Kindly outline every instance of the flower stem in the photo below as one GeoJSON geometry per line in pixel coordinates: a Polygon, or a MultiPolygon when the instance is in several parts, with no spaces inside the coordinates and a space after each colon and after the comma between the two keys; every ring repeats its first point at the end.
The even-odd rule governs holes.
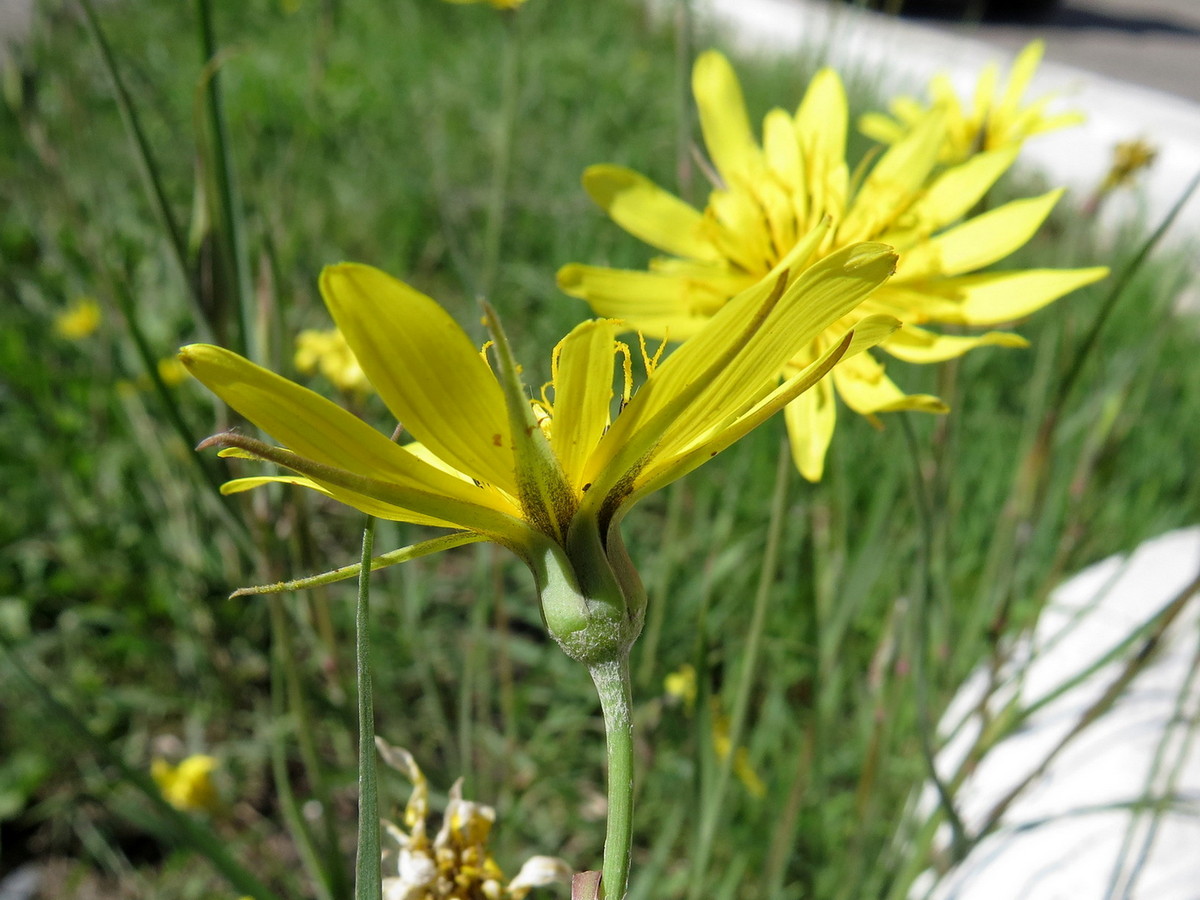
{"type": "Polygon", "coordinates": [[[632,830],[633,784],[633,758],[631,686],[627,651],[623,651],[618,658],[590,665],[589,670],[598,693],[605,725],[608,771],[608,814],[601,882],[601,896],[607,900],[622,900],[626,893],[629,874],[632,830]]]}
{"type": "Polygon", "coordinates": [[[355,900],[378,900],[381,896],[381,867],[378,792],[375,765],[375,729],[370,654],[369,586],[375,519],[367,516],[363,533],[356,614],[356,661],[359,728],[359,809],[355,888],[355,900]]]}

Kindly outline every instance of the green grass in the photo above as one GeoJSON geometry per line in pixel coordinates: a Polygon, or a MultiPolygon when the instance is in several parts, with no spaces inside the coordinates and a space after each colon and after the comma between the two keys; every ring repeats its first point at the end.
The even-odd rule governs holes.
{"type": "MultiPolygon", "coordinates": [[[[311,896],[270,770],[277,749],[299,803],[323,795],[347,865],[352,853],[356,764],[352,587],[284,598],[309,726],[272,714],[269,603],[224,599],[231,589],[355,560],[361,516],[280,490],[234,504],[216,499],[209,482],[228,466],[199,467],[189,445],[228,423],[198,385],[170,387],[171,405],[152,391],[119,309],[128,302],[153,359],[205,334],[194,308],[219,309],[228,283],[196,207],[197,160],[210,171],[213,157],[196,131],[203,118],[200,53],[190,4],[102,4],[99,13],[159,166],[169,207],[190,232],[192,287],[179,275],[146,194],[99,57],[76,16],[48,3],[0,118],[0,372],[0,482],[0,626],[30,670],[131,766],[143,769],[165,736],[221,756],[227,808],[212,825],[236,856],[283,896],[311,896]],[[101,330],[80,343],[55,336],[52,317],[78,295],[95,296],[106,312],[101,330]],[[327,782],[323,793],[303,755],[314,755],[327,782]]],[[[721,817],[704,893],[717,897],[880,897],[892,890],[908,852],[894,837],[923,769],[913,688],[914,604],[927,605],[929,702],[935,714],[967,672],[993,650],[988,629],[1026,626],[1055,582],[1084,564],[1200,517],[1200,490],[1187,449],[1200,446],[1200,336],[1195,319],[1170,312],[1192,272],[1186,253],[1160,253],[1137,273],[1061,410],[1038,489],[1021,494],[1019,468],[1106,290],[1104,283],[1066,298],[1022,326],[1030,351],[976,351],[951,370],[889,365],[905,389],[939,391],[955,405],[950,418],[913,420],[933,518],[930,591],[924,592],[910,452],[897,419],[880,432],[843,413],[824,484],[790,484],[745,743],[768,794],[758,801],[734,783],[721,817]]],[[[325,0],[288,15],[274,2],[217,10],[220,74],[254,296],[253,355],[289,373],[291,335],[327,322],[315,288],[321,265],[346,258],[374,263],[441,299],[482,342],[475,300],[492,172],[502,22],[488,9],[432,3],[354,4],[325,0]]],[[[595,808],[603,783],[603,735],[587,676],[544,637],[529,577],[499,550],[479,546],[416,562],[373,580],[375,699],[379,734],[412,750],[439,792],[464,774],[469,797],[497,804],[496,857],[510,873],[531,852],[560,854],[577,866],[598,866],[604,825],[595,808]]],[[[554,269],[569,261],[641,266],[649,254],[595,210],[577,183],[586,164],[618,161],[674,185],[679,124],[673,38],[629,5],[531,1],[519,16],[521,92],[495,300],[533,385],[547,378],[551,344],[587,311],[554,288],[554,269]]],[[[774,423],[629,517],[626,539],[650,589],[652,630],[634,652],[639,779],[633,891],[637,898],[685,896],[701,800],[710,794],[714,763],[704,698],[711,692],[730,710],[758,580],[783,423],[774,423]],[[687,662],[699,669],[702,702],[692,715],[663,695],[662,677],[687,662]]],[[[162,838],[151,808],[100,757],[73,749],[5,658],[0,664],[0,830],[6,862],[53,855],[144,896],[228,896],[218,875],[162,838]]],[[[1142,234],[1094,235],[1067,205],[1012,265],[1124,265],[1142,234]]],[[[753,114],[797,103],[812,65],[800,61],[760,68],[740,62],[753,114]]],[[[419,540],[419,529],[379,523],[379,551],[419,540]]],[[[406,786],[384,771],[383,808],[402,806],[406,786]]],[[[363,413],[383,426],[382,406],[370,401],[363,413]]]]}

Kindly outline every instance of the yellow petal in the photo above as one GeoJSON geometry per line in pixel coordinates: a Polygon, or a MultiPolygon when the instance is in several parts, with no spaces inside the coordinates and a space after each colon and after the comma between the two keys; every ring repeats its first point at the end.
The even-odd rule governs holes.
{"type": "MultiPolygon", "coordinates": [[[[899,122],[906,126],[900,134],[901,138],[910,128],[924,117],[928,111],[928,106],[910,95],[901,95],[891,99],[888,104],[889,109],[899,122]]],[[[951,97],[956,101],[951,91],[951,97]]]]}
{"type": "Polygon", "coordinates": [[[312,490],[373,516],[389,520],[436,527],[456,527],[451,523],[429,516],[425,516],[361,494],[336,487],[323,485],[312,479],[297,475],[255,476],[233,479],[222,484],[219,491],[225,495],[245,492],[264,485],[276,483],[294,485],[312,490]]]}
{"type": "Polygon", "coordinates": [[[870,139],[882,144],[893,144],[900,140],[906,132],[902,125],[892,118],[882,113],[876,112],[869,112],[860,117],[858,123],[859,132],[870,139]]]}
{"type": "Polygon", "coordinates": [[[437,302],[375,268],[354,263],[325,267],[319,283],[327,306],[373,386],[405,429],[455,469],[516,496],[512,442],[503,391],[475,346],[451,316],[437,302]]]}
{"type": "MultiPolygon", "coordinates": [[[[1016,158],[1019,148],[1015,146],[974,155],[962,164],[949,168],[936,177],[929,186],[909,209],[904,218],[907,227],[923,237],[958,220],[972,209],[993,185],[1011,166],[1016,158]]],[[[880,239],[904,249],[904,239],[899,235],[887,232],[880,239]]]]}
{"type": "Polygon", "coordinates": [[[597,315],[623,319],[631,327],[647,335],[666,336],[676,340],[686,340],[707,323],[710,312],[718,308],[724,297],[693,285],[689,279],[656,273],[613,269],[572,264],[559,269],[558,286],[566,293],[586,300],[597,315]],[[709,301],[700,305],[693,294],[709,301]],[[706,311],[692,312],[698,306],[706,311]]]}
{"type": "Polygon", "coordinates": [[[620,226],[635,237],[667,253],[703,260],[718,261],[721,255],[707,239],[702,213],[657,185],[649,179],[624,167],[612,165],[593,165],[584,171],[583,185],[590,197],[620,226]]]}
{"type": "MultiPolygon", "coordinates": [[[[269,484],[280,483],[304,487],[331,496],[327,490],[311,479],[296,475],[288,475],[284,476],[255,476],[232,479],[223,483],[220,487],[220,494],[229,495],[245,492],[269,484]]],[[[249,453],[245,455],[254,458],[249,453]]]]}
{"type": "MultiPolygon", "coordinates": [[[[516,510],[494,491],[482,489],[429,466],[336,404],[223,348],[206,345],[190,345],[180,350],[180,358],[189,371],[227,404],[299,455],[320,464],[387,483],[400,492],[409,492],[416,505],[415,514],[455,522],[470,527],[474,520],[471,510],[485,509],[510,515],[516,510]]],[[[341,489],[324,484],[325,489],[342,500],[341,489]]],[[[402,508],[412,509],[406,501],[402,508]]]]}
{"type": "Polygon", "coordinates": [[[904,139],[887,150],[874,166],[857,194],[844,220],[838,227],[838,240],[849,241],[875,238],[907,209],[925,186],[938,159],[945,135],[945,124],[940,112],[928,116],[904,139]]]}
{"type": "Polygon", "coordinates": [[[860,244],[838,251],[808,268],[788,287],[760,327],[754,328],[748,338],[741,336],[759,312],[761,291],[751,290],[731,301],[713,320],[709,328],[684,344],[658,369],[652,391],[639,392],[627,408],[631,422],[647,424],[657,410],[668,408],[672,397],[685,393],[686,386],[695,381],[707,382],[679,415],[675,415],[659,436],[655,452],[668,456],[710,432],[719,431],[769,393],[781,369],[820,333],[859,304],[877,286],[887,278],[895,262],[890,249],[878,244],[860,244]],[[718,372],[710,372],[714,360],[725,357],[733,341],[744,342],[718,372]]]}
{"type": "Polygon", "coordinates": [[[615,339],[620,323],[610,319],[586,321],[575,328],[560,343],[556,351],[556,365],[551,443],[569,483],[581,494],[583,471],[587,460],[609,425],[614,365],[615,339]]]}
{"type": "Polygon", "coordinates": [[[793,461],[802,476],[811,482],[819,482],[823,475],[825,457],[835,429],[836,419],[836,403],[832,381],[826,378],[812,389],[791,402],[785,409],[785,418],[793,461]]]}
{"type": "Polygon", "coordinates": [[[849,178],[845,143],[848,124],[848,104],[840,77],[831,69],[821,69],[814,76],[796,113],[795,124],[797,139],[802,154],[812,200],[810,214],[828,214],[840,219],[845,206],[849,178]]]}
{"type": "Polygon", "coordinates": [[[996,106],[995,115],[1002,120],[1015,116],[1022,98],[1035,72],[1044,52],[1044,41],[1034,39],[1020,53],[1014,62],[1004,94],[996,106]]]}
{"type": "MultiPolygon", "coordinates": [[[[901,324],[888,316],[870,316],[856,324],[853,332],[830,344],[814,361],[803,367],[789,367],[785,381],[744,412],[738,415],[725,427],[702,438],[672,455],[658,454],[651,465],[637,476],[634,493],[626,501],[631,506],[637,499],[663,487],[706,462],[758,426],[781,409],[791,409],[793,404],[808,393],[815,394],[824,387],[828,393],[829,381],[823,379],[840,360],[873,346],[894,332],[901,324]]],[[[832,432],[833,400],[829,392],[828,409],[821,412],[829,417],[829,431],[824,437],[825,443],[832,432]]],[[[806,471],[820,477],[820,458],[814,465],[806,463],[806,471]]],[[[818,405],[823,402],[818,395],[818,405]]]]}
{"type": "Polygon", "coordinates": [[[788,113],[780,109],[772,109],[764,119],[764,153],[770,171],[788,190],[797,191],[802,187],[804,182],[800,150],[796,135],[794,121],[788,113]]]}
{"type": "Polygon", "coordinates": [[[1105,266],[1080,269],[1042,269],[988,273],[945,280],[942,285],[955,291],[961,298],[957,304],[957,318],[946,315],[940,316],[941,321],[987,326],[1011,321],[1025,317],[1070,292],[1106,277],[1110,272],[1105,266]]]}
{"type": "Polygon", "coordinates": [[[1015,348],[1027,347],[1029,342],[1019,335],[1005,332],[991,332],[976,336],[945,336],[909,325],[902,329],[883,344],[883,349],[897,358],[912,363],[936,363],[956,358],[977,347],[984,346],[999,346],[1015,348]]]}
{"type": "Polygon", "coordinates": [[[960,296],[951,286],[959,279],[933,279],[908,282],[899,282],[894,278],[873,293],[870,299],[871,308],[894,315],[907,324],[918,324],[930,322],[948,322],[961,323],[960,296]]]}
{"type": "Polygon", "coordinates": [[[754,285],[760,279],[731,266],[727,262],[713,263],[666,257],[656,257],[650,261],[649,268],[654,273],[685,278],[693,290],[692,301],[696,308],[714,312],[722,306],[732,296],[754,285]]]}
{"type": "Polygon", "coordinates": [[[902,281],[934,274],[957,275],[974,271],[1004,258],[1025,244],[1039,228],[1063,192],[1059,189],[1038,197],[1016,200],[987,212],[949,230],[914,248],[901,259],[897,280],[902,281]]]}
{"type": "Polygon", "coordinates": [[[752,196],[741,190],[715,190],[710,194],[709,209],[714,221],[710,222],[709,231],[715,244],[725,257],[749,273],[761,275],[766,273],[778,257],[772,248],[771,239],[761,208],[752,196]]]}
{"type": "Polygon", "coordinates": [[[717,51],[710,50],[701,54],[694,63],[692,84],[704,140],[711,159],[727,186],[732,186],[736,181],[757,175],[762,167],[762,154],[751,130],[740,86],[733,70],[727,59],[717,51]]]}
{"type": "Polygon", "coordinates": [[[939,398],[929,395],[907,395],[884,373],[884,367],[868,354],[862,354],[846,360],[834,370],[833,378],[838,394],[852,410],[864,415],[871,415],[875,413],[908,410],[943,413],[948,411],[948,407],[939,398]]]}

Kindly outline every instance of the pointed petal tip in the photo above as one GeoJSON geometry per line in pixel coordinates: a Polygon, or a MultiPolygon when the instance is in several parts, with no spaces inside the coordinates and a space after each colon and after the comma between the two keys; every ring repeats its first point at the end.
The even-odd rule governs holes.
{"type": "Polygon", "coordinates": [[[856,246],[846,257],[844,265],[845,271],[850,272],[878,265],[886,261],[889,267],[889,275],[895,272],[898,255],[890,245],[872,242],[866,242],[856,246]]]}
{"type": "Polygon", "coordinates": [[[703,90],[702,85],[712,79],[727,79],[731,77],[735,77],[732,66],[726,56],[718,50],[708,49],[697,56],[693,66],[692,78],[693,90],[703,90]]]}
{"type": "Polygon", "coordinates": [[[572,296],[576,296],[583,278],[583,267],[576,263],[571,263],[561,267],[556,274],[556,283],[559,289],[572,296]]]}
{"type": "Polygon", "coordinates": [[[178,351],[177,356],[181,363],[191,372],[194,366],[201,361],[213,351],[221,349],[212,345],[201,343],[194,343],[180,347],[178,351]]]}
{"type": "Polygon", "coordinates": [[[582,185],[593,201],[603,209],[608,210],[620,194],[645,179],[637,173],[625,167],[612,164],[595,164],[586,168],[581,179],[582,185]]]}

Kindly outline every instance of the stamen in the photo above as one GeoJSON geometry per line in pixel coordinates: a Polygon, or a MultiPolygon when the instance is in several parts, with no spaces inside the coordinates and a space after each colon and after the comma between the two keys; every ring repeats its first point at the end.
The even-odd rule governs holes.
{"type": "Polygon", "coordinates": [[[622,368],[624,379],[620,409],[624,409],[631,399],[632,394],[633,377],[631,351],[626,343],[619,341],[615,341],[615,352],[623,358],[622,368]]]}
{"type": "Polygon", "coordinates": [[[487,351],[494,346],[494,341],[489,338],[481,347],[479,353],[484,362],[491,368],[491,361],[487,351]]]}
{"type": "Polygon", "coordinates": [[[647,352],[645,337],[641,331],[637,332],[640,350],[644,366],[647,376],[652,375],[656,368],[666,348],[669,338],[669,326],[664,332],[664,336],[658,348],[651,357],[647,352]]]}

